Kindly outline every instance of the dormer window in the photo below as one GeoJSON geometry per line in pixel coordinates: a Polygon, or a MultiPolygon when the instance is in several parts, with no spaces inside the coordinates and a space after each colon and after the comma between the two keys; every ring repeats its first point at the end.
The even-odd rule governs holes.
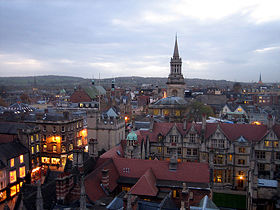
{"type": "Polygon", "coordinates": [[[190,143],[195,143],[196,135],[194,134],[190,134],[190,143]]]}

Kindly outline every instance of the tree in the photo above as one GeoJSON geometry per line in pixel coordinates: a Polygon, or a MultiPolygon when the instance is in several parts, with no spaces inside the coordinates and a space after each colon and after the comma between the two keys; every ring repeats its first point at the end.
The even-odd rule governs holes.
{"type": "Polygon", "coordinates": [[[190,121],[195,121],[195,122],[200,121],[202,120],[202,116],[204,113],[207,117],[211,116],[215,116],[214,115],[213,109],[209,106],[197,101],[194,101],[188,106],[187,111],[187,119],[190,121]]]}

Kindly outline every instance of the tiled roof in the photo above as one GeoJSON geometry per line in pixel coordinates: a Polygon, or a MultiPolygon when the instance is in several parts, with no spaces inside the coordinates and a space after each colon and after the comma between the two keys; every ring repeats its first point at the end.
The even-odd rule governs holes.
{"type": "Polygon", "coordinates": [[[149,168],[141,177],[133,187],[131,188],[130,193],[136,195],[154,196],[156,196],[158,192],[158,188],[156,186],[156,179],[151,168],[149,168]]]}
{"type": "Polygon", "coordinates": [[[35,126],[31,126],[23,123],[11,122],[0,122],[0,133],[3,134],[11,134],[16,135],[18,134],[18,130],[21,129],[31,129],[35,126]]]}
{"type": "Polygon", "coordinates": [[[133,159],[117,158],[113,159],[115,167],[119,173],[119,175],[124,177],[139,178],[149,169],[151,168],[157,180],[166,180],[175,181],[190,182],[205,183],[209,183],[209,168],[208,164],[204,163],[184,162],[178,163],[176,171],[169,171],[169,161],[153,160],[133,159]]]}
{"type": "MultiPolygon", "coordinates": [[[[205,133],[205,139],[207,139],[216,131],[219,125],[221,131],[230,141],[234,141],[243,136],[247,140],[252,142],[256,142],[261,140],[268,133],[268,129],[266,125],[262,125],[240,124],[216,123],[207,123],[205,133]]],[[[137,131],[139,141],[146,141],[147,137],[151,142],[158,142],[158,135],[166,136],[174,125],[176,127],[181,135],[184,136],[187,134],[192,126],[192,123],[188,123],[185,130],[183,128],[183,123],[154,123],[154,126],[152,132],[148,130],[141,130],[137,131]]],[[[274,125],[273,129],[277,136],[280,137],[280,125],[274,125]]],[[[202,125],[194,122],[194,127],[197,132],[201,134],[202,125]]]]}
{"type": "Polygon", "coordinates": [[[112,158],[123,157],[124,155],[123,148],[121,144],[119,144],[101,155],[100,158],[112,158]]]}
{"type": "Polygon", "coordinates": [[[109,190],[112,191],[117,187],[117,180],[119,176],[118,172],[112,160],[113,159],[104,159],[100,158],[97,162],[98,162],[97,165],[99,165],[95,170],[85,177],[85,186],[86,194],[89,196],[90,200],[95,201],[105,196],[106,196],[106,194],[100,185],[101,183],[102,173],[102,169],[107,169],[110,171],[108,172],[109,178],[109,190]]]}

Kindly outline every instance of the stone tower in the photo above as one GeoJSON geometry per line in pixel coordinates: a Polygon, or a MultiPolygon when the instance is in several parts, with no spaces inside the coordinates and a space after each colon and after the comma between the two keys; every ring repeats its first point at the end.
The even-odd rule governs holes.
{"type": "Polygon", "coordinates": [[[182,61],[179,55],[177,40],[177,36],[176,35],[174,50],[173,57],[171,58],[170,65],[170,72],[167,83],[167,96],[175,96],[184,98],[184,94],[185,86],[184,78],[181,71],[182,67],[182,61]]]}

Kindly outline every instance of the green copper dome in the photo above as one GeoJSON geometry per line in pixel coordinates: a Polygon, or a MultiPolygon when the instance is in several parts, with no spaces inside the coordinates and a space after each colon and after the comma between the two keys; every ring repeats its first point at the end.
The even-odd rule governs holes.
{"type": "Polygon", "coordinates": [[[127,136],[126,140],[133,140],[137,141],[137,133],[136,135],[135,131],[131,131],[127,136]]]}

